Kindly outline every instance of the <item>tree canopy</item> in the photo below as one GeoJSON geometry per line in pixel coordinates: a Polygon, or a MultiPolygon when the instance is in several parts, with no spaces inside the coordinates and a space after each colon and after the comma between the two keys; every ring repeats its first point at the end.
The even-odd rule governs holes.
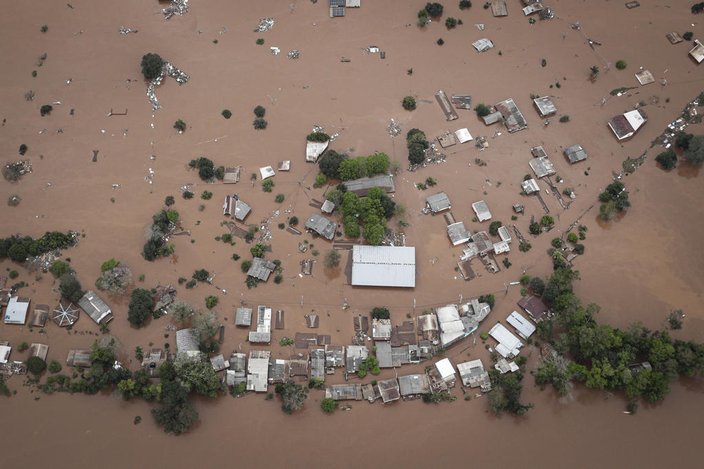
{"type": "Polygon", "coordinates": [[[161,73],[161,71],[165,62],[158,54],[154,53],[147,53],[142,57],[141,64],[141,69],[145,79],[150,81],[158,77],[161,73]]]}
{"type": "Polygon", "coordinates": [[[334,179],[340,179],[339,168],[342,162],[348,159],[347,155],[343,153],[339,153],[334,150],[328,150],[319,158],[318,163],[320,171],[329,178],[334,179]]]}
{"type": "Polygon", "coordinates": [[[691,138],[687,148],[684,152],[684,157],[691,163],[698,166],[704,164],[704,135],[698,135],[691,138]]]}
{"type": "Polygon", "coordinates": [[[138,328],[142,326],[151,315],[153,310],[154,304],[150,291],[142,288],[137,288],[132,291],[131,300],[128,309],[128,320],[130,324],[138,328]]]}

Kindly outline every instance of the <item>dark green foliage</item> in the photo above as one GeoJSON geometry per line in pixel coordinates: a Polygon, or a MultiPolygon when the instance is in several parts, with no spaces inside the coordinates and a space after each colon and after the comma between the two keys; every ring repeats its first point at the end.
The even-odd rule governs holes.
{"type": "Polygon", "coordinates": [[[151,293],[148,289],[137,288],[132,291],[131,300],[128,309],[128,320],[131,325],[138,328],[142,326],[148,317],[152,315],[154,304],[151,293]]]}
{"type": "Polygon", "coordinates": [[[679,131],[681,132],[676,133],[674,142],[677,147],[682,150],[688,150],[690,142],[694,136],[693,134],[689,134],[683,131],[679,131]]]}
{"type": "Polygon", "coordinates": [[[530,223],[529,228],[529,232],[534,235],[537,235],[541,233],[541,227],[539,223],[533,221],[533,222],[530,223]]]}
{"type": "Polygon", "coordinates": [[[0,240],[0,260],[7,257],[16,262],[24,262],[28,256],[38,256],[54,250],[65,249],[74,245],[75,241],[74,236],[70,233],[65,234],[60,232],[46,232],[42,237],[36,240],[28,236],[22,237],[15,235],[0,240]]]}
{"type": "Polygon", "coordinates": [[[258,118],[262,118],[265,116],[266,110],[263,106],[259,105],[255,107],[253,111],[256,117],[258,118]]]}
{"type": "Polygon", "coordinates": [[[626,61],[622,60],[618,60],[615,64],[615,67],[619,70],[624,70],[627,66],[627,65],[626,61]]]}
{"type": "Polygon", "coordinates": [[[158,407],[152,410],[152,414],[158,426],[161,426],[168,433],[180,434],[188,430],[198,419],[198,413],[188,400],[188,393],[178,380],[176,376],[176,372],[172,362],[166,362],[159,368],[159,376],[161,379],[161,399],[158,407]]]}
{"type": "Polygon", "coordinates": [[[60,277],[59,288],[62,297],[74,303],[77,303],[79,299],[83,296],[84,292],[78,279],[71,273],[65,273],[60,277]]]}
{"type": "Polygon", "coordinates": [[[436,41],[436,44],[440,46],[444,45],[445,42],[444,39],[440,38],[436,41]]]}
{"type": "Polygon", "coordinates": [[[664,170],[670,170],[676,167],[677,161],[677,155],[673,150],[669,149],[657,155],[655,159],[657,163],[659,163],[664,170]]]}
{"type": "Polygon", "coordinates": [[[459,3],[459,8],[462,10],[471,8],[472,5],[470,0],[460,0],[459,3]]]}
{"type": "Polygon", "coordinates": [[[275,185],[273,180],[272,179],[268,179],[263,182],[262,183],[262,189],[265,193],[266,192],[270,193],[275,185]]]}
{"type": "Polygon", "coordinates": [[[486,294],[488,295],[483,295],[478,298],[478,302],[483,302],[489,304],[490,308],[494,309],[493,308],[495,303],[495,296],[492,294],[486,294]]]}
{"type": "Polygon", "coordinates": [[[691,10],[692,14],[699,14],[703,12],[704,12],[704,2],[700,2],[692,5],[691,10]]]}
{"type": "Polygon", "coordinates": [[[451,29],[455,28],[458,24],[458,20],[456,18],[452,17],[448,17],[445,22],[445,25],[447,29],[451,29]]]}
{"type": "Polygon", "coordinates": [[[278,203],[282,203],[285,199],[285,198],[284,194],[277,194],[275,198],[275,202],[278,203]]]}
{"type": "Polygon", "coordinates": [[[412,96],[405,96],[402,101],[402,106],[405,110],[410,111],[415,110],[417,105],[416,102],[415,98],[412,96]]]}
{"type": "Polygon", "coordinates": [[[62,368],[61,364],[57,361],[56,360],[52,360],[48,365],[48,371],[53,374],[60,372],[62,368]]]}
{"type": "Polygon", "coordinates": [[[288,223],[291,226],[297,226],[299,222],[298,218],[295,216],[293,216],[289,218],[288,223]]]}
{"type": "Polygon", "coordinates": [[[175,198],[172,196],[170,195],[165,198],[164,203],[167,207],[171,206],[175,204],[175,198]]]}
{"type": "Polygon", "coordinates": [[[608,185],[605,190],[599,196],[599,201],[602,203],[600,207],[600,217],[603,219],[608,220],[614,217],[616,213],[626,210],[630,205],[628,194],[623,183],[617,181],[608,185]]]}
{"type": "Polygon", "coordinates": [[[480,103],[475,107],[475,111],[479,117],[484,117],[490,114],[491,112],[490,108],[484,104],[480,103]]]}
{"type": "Polygon", "coordinates": [[[439,392],[434,392],[423,394],[422,399],[423,403],[429,403],[438,404],[441,402],[451,402],[456,400],[456,397],[452,396],[448,391],[441,391],[439,392]]]}
{"type": "Polygon", "coordinates": [[[27,145],[25,144],[21,144],[18,151],[21,156],[24,156],[28,149],[27,145]]]}
{"type": "Polygon", "coordinates": [[[683,156],[691,163],[698,166],[702,165],[704,162],[704,135],[697,135],[690,139],[688,147],[684,152],[683,156]]]}
{"type": "Polygon", "coordinates": [[[40,29],[41,32],[44,33],[48,32],[48,25],[42,25],[40,29]]]}
{"type": "Polygon", "coordinates": [[[266,41],[262,38],[258,38],[256,41],[256,44],[259,45],[263,45],[265,42],[266,41]]]}
{"type": "Polygon", "coordinates": [[[411,165],[418,165],[424,162],[425,158],[425,150],[429,148],[429,142],[428,142],[425,134],[421,130],[413,128],[408,132],[406,138],[409,154],[408,158],[411,165]]]}
{"type": "Polygon", "coordinates": [[[146,80],[150,81],[158,77],[161,73],[163,66],[165,62],[158,54],[152,53],[147,53],[142,57],[141,64],[141,68],[143,75],[146,80]]]}
{"type": "Polygon", "coordinates": [[[328,150],[319,158],[318,163],[321,174],[322,173],[329,178],[334,179],[340,179],[339,172],[339,168],[341,163],[349,157],[345,154],[339,153],[333,150],[328,150]]]}
{"type": "Polygon", "coordinates": [[[115,268],[120,264],[119,261],[118,261],[113,258],[111,258],[101,264],[101,272],[107,272],[105,271],[111,270],[115,268]]]}
{"type": "Polygon", "coordinates": [[[19,273],[15,270],[11,270],[8,274],[8,276],[9,278],[14,280],[15,279],[19,276],[19,273]]]}
{"type": "Polygon", "coordinates": [[[390,319],[390,312],[388,308],[384,307],[376,307],[371,310],[371,317],[374,319],[390,319]]]}
{"type": "Polygon", "coordinates": [[[215,176],[215,169],[213,161],[205,157],[200,157],[190,161],[189,166],[193,168],[198,169],[199,176],[203,181],[207,181],[212,180],[215,176]]]}
{"type": "Polygon", "coordinates": [[[524,404],[520,402],[523,374],[519,371],[512,373],[501,374],[492,368],[489,373],[492,384],[492,390],[488,393],[490,408],[494,413],[499,414],[506,412],[518,415],[524,415],[532,406],[532,404],[524,404]]]}
{"type": "Polygon", "coordinates": [[[256,118],[253,122],[253,128],[257,130],[262,130],[267,128],[268,123],[265,119],[261,118],[256,118]]]}
{"type": "Polygon", "coordinates": [[[27,370],[34,375],[37,376],[44,372],[47,366],[46,362],[42,358],[35,356],[31,356],[27,361],[27,370]]]}
{"type": "Polygon", "coordinates": [[[186,132],[184,131],[188,128],[184,120],[179,119],[174,123],[173,127],[177,130],[181,132],[186,132]]]}
{"type": "Polygon", "coordinates": [[[687,41],[691,41],[693,37],[693,33],[694,32],[688,31],[682,34],[682,38],[687,41]]]}
{"type": "Polygon", "coordinates": [[[44,104],[46,105],[42,105],[40,109],[40,114],[42,117],[48,115],[52,112],[53,108],[53,106],[48,104],[44,104]]]}
{"type": "Polygon", "coordinates": [[[498,236],[498,229],[502,226],[502,222],[500,221],[492,221],[489,227],[489,233],[494,236],[498,236]]]}
{"type": "Polygon", "coordinates": [[[3,395],[8,397],[12,394],[11,393],[5,381],[5,376],[1,374],[0,375],[0,395],[3,395]]]}
{"type": "Polygon", "coordinates": [[[349,159],[343,159],[338,166],[338,174],[340,179],[344,181],[352,180],[368,176],[387,173],[390,165],[390,161],[388,155],[379,152],[365,157],[360,157],[349,159]]]}
{"type": "Polygon", "coordinates": [[[562,247],[563,245],[561,238],[557,237],[552,239],[551,244],[553,248],[558,249],[562,247]]]}
{"type": "Polygon", "coordinates": [[[281,399],[282,401],[282,411],[288,414],[290,414],[302,408],[308,395],[308,388],[307,388],[290,381],[282,384],[277,384],[275,390],[281,399]]]}
{"type": "Polygon", "coordinates": [[[437,2],[433,2],[431,3],[427,3],[425,7],[425,11],[427,12],[429,16],[435,18],[441,16],[443,12],[443,5],[437,2]]]}
{"type": "Polygon", "coordinates": [[[583,244],[579,243],[576,244],[575,245],[575,252],[580,255],[584,254],[585,248],[585,247],[583,244]]]}
{"type": "Polygon", "coordinates": [[[530,280],[529,286],[532,292],[537,296],[541,296],[543,293],[545,289],[545,282],[539,277],[535,277],[530,280]]]}
{"type": "Polygon", "coordinates": [[[232,115],[232,112],[228,109],[224,109],[221,113],[222,116],[226,119],[230,119],[232,115]]]}
{"type": "Polygon", "coordinates": [[[323,132],[314,132],[307,135],[306,140],[312,142],[325,142],[330,140],[330,136],[327,134],[323,132]]]}
{"type": "Polygon", "coordinates": [[[570,119],[569,115],[563,115],[559,118],[559,122],[564,123],[566,123],[570,121],[570,119]]]}
{"type": "Polygon", "coordinates": [[[212,296],[207,296],[205,299],[205,304],[208,309],[212,309],[213,308],[217,305],[219,300],[217,296],[214,296],[210,295],[212,296]]]}
{"type": "Polygon", "coordinates": [[[71,271],[69,264],[65,262],[60,260],[55,260],[52,264],[49,270],[55,278],[59,278],[65,274],[71,271]]]}
{"type": "Polygon", "coordinates": [[[321,409],[326,413],[331,413],[335,411],[338,406],[338,405],[337,401],[336,401],[331,398],[324,398],[321,402],[321,409]]]}

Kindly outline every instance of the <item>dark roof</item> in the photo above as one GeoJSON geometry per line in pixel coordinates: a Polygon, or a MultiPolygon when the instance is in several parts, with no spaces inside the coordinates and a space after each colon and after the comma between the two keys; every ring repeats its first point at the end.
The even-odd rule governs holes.
{"type": "Polygon", "coordinates": [[[337,226],[336,223],[318,214],[313,213],[308,218],[305,223],[305,228],[312,231],[329,240],[334,239],[337,226]]]}
{"type": "Polygon", "coordinates": [[[392,175],[387,174],[383,174],[370,177],[366,177],[344,182],[343,184],[349,192],[353,192],[358,195],[363,196],[367,194],[370,189],[378,187],[389,193],[396,191],[392,175]]]}
{"type": "Polygon", "coordinates": [[[547,314],[549,310],[541,298],[533,296],[524,297],[519,300],[517,304],[522,308],[536,321],[542,320],[547,314]]]}
{"type": "Polygon", "coordinates": [[[267,281],[270,274],[276,269],[276,265],[272,262],[258,257],[252,259],[252,264],[250,268],[247,273],[247,275],[258,279],[263,281],[267,281]]]}
{"type": "Polygon", "coordinates": [[[573,164],[587,159],[587,154],[585,150],[578,144],[569,147],[564,150],[564,154],[567,158],[571,164],[573,164]]]}

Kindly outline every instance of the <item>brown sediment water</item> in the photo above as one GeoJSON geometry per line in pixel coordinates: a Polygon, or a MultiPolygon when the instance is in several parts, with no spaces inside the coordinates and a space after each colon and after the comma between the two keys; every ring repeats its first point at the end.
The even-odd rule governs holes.
{"type": "MultiPolygon", "coordinates": [[[[85,233],[78,246],[64,252],[86,288],[92,286],[104,260],[113,257],[130,266],[140,288],[172,283],[203,267],[216,275],[214,284],[178,289],[179,297],[203,309],[206,295],[219,295],[218,316],[226,325],[222,352],[248,348],[245,331],[233,327],[234,310],[242,302],[286,310],[286,330],[274,332],[273,356],[283,359],[299,351],[278,345],[278,338],[306,330],[304,315],[316,310],[322,320],[317,332],[331,335],[335,344],[348,344],[353,334],[351,316],[385,304],[396,324],[429,308],[493,291],[498,301],[482,332],[516,308],[518,289],[508,285],[523,274],[548,276],[550,242],[595,202],[625,158],[639,155],[702,89],[701,70],[687,56],[688,43],[670,45],[664,35],[670,31],[702,31],[686,2],[644,4],[630,11],[621,2],[555,3],[556,19],[530,24],[513,1],[507,18],[494,18],[477,3],[467,12],[445,1],[445,15],[462,19],[464,24],[450,31],[439,20],[421,30],[414,24],[423,1],[367,1],[343,18],[329,19],[327,1],[258,2],[192,1],[190,13],[164,22],[159,2],[73,0],[69,9],[64,2],[5,2],[0,23],[1,108],[0,147],[3,163],[18,159],[17,148],[24,143],[34,171],[17,183],[0,182],[3,197],[21,196],[19,207],[0,204],[1,236],[73,229],[85,233]],[[343,257],[339,275],[330,275],[321,265],[330,243],[277,229],[293,213],[302,221],[312,212],[311,199],[322,200],[325,188],[314,188],[315,166],[304,162],[304,137],[316,124],[339,136],[330,147],[357,156],[383,151],[404,168],[396,178],[395,201],[406,207],[406,244],[416,246],[417,288],[410,290],[358,289],[348,286],[343,257]],[[462,249],[449,246],[443,217],[421,214],[427,196],[441,190],[450,196],[453,214],[473,232],[488,227],[472,221],[471,202],[486,200],[495,219],[514,224],[527,236],[530,217],[545,214],[536,198],[520,196],[520,182],[529,172],[530,146],[543,145],[563,180],[558,189],[573,188],[578,197],[566,211],[548,194],[543,195],[556,222],[554,231],[529,240],[534,247],[527,254],[511,249],[512,267],[491,275],[475,262],[476,279],[466,284],[455,270],[462,249]],[[271,218],[271,259],[282,260],[284,281],[246,289],[240,266],[251,246],[236,238],[234,247],[214,240],[228,230],[221,225],[221,200],[234,192],[253,207],[248,224],[271,218]],[[513,135],[498,126],[486,127],[472,111],[458,110],[459,120],[447,123],[433,96],[440,88],[450,94],[472,94],[474,103],[493,104],[512,96],[530,127],[513,135]],[[491,146],[481,152],[469,143],[448,148],[446,162],[408,173],[404,135],[411,128],[423,129],[429,138],[464,127],[491,146]],[[149,263],[141,258],[145,228],[168,194],[173,195],[189,236],[174,236],[175,256],[149,263]],[[139,68],[140,57],[155,51],[192,77],[183,87],[167,78],[157,91],[162,108],[152,114],[139,68]],[[656,96],[645,108],[650,120],[632,140],[619,145],[606,126],[608,119],[656,96]],[[238,185],[204,184],[186,164],[201,155],[222,166],[244,166],[238,185]],[[543,126],[529,95],[550,95],[568,122],[543,126]],[[291,172],[277,172],[273,193],[265,193],[246,176],[283,160],[292,160],[291,172]],[[570,166],[561,151],[577,142],[588,151],[588,161],[570,166]],[[299,277],[300,263],[314,248],[320,252],[312,275],[299,277]],[[657,82],[640,88],[633,75],[641,66],[652,71],[657,82]],[[253,130],[254,106],[266,106],[267,130],[253,130]],[[487,36],[497,47],[479,55],[470,43],[487,36]],[[266,15],[277,23],[266,33],[251,32],[266,15]],[[418,109],[408,113],[399,104],[405,95],[416,96],[418,109]],[[385,131],[391,117],[402,126],[402,134],[392,139],[385,131]],[[511,222],[513,203],[524,203],[527,212],[511,222]],[[432,176],[439,184],[423,192],[414,186],[432,176]],[[182,200],[179,187],[191,183],[195,198],[182,200]],[[50,116],[40,117],[40,105],[57,102],[50,116]],[[610,89],[637,86],[620,97],[609,96],[610,89]],[[386,53],[386,59],[363,50],[373,44],[386,53]],[[180,118],[189,128],[180,135],[171,127],[180,118]],[[625,71],[607,67],[621,58],[629,63],[625,71]],[[592,64],[602,71],[594,84],[588,78],[592,64]],[[314,245],[304,254],[296,248],[304,238],[314,245]],[[137,34],[119,35],[121,25],[140,30],[137,34]],[[285,57],[292,48],[302,51],[297,61],[285,57]],[[198,199],[204,189],[214,193],[210,201],[198,199]],[[156,171],[151,185],[144,180],[150,168],[156,171]],[[225,108],[234,114],[228,121],[219,114],[225,108]],[[23,99],[29,89],[35,92],[34,102],[23,99]],[[93,149],[101,151],[97,162],[90,162],[93,149]],[[270,54],[269,46],[279,46],[281,55],[270,54]],[[112,108],[128,115],[106,116],[112,108]],[[590,49],[587,38],[603,43],[590,49]]],[[[262,395],[196,401],[202,422],[184,437],[167,436],[154,425],[145,402],[123,402],[117,395],[39,395],[13,376],[8,383],[18,395],[0,401],[0,414],[7,429],[0,467],[52,465],[56,467],[177,467],[212,462],[270,468],[274,464],[302,465],[443,467],[468,461],[484,466],[526,465],[594,467],[595,457],[610,456],[602,465],[656,467],[678,460],[683,467],[697,467],[696,446],[703,404],[700,384],[676,384],[664,403],[628,416],[620,397],[578,389],[570,400],[537,390],[527,374],[524,399],[536,405],[524,418],[492,417],[483,398],[454,402],[430,406],[417,401],[384,406],[353,402],[351,411],[326,416],[317,408],[323,393],[313,390],[303,412],[288,417],[262,395]]],[[[637,320],[658,329],[672,309],[682,308],[688,316],[675,337],[704,341],[704,258],[700,251],[703,187],[693,168],[663,173],[651,159],[624,180],[633,203],[621,220],[601,230],[594,219],[599,203],[581,220],[587,227],[586,254],[574,262],[582,277],[575,288],[584,301],[600,303],[599,319],[622,328],[637,320]]],[[[49,343],[49,358],[63,362],[68,349],[88,347],[101,334],[85,313],[71,332],[49,323],[44,332],[0,324],[0,340],[49,343]]],[[[176,346],[167,317],[136,330],[125,320],[129,298],[105,295],[116,316],[109,329],[121,342],[124,363],[135,370],[134,348],[176,346]]],[[[0,267],[18,270],[32,301],[54,305],[59,297],[51,275],[30,273],[5,259],[0,267]]],[[[481,343],[455,346],[447,352],[452,360],[489,357],[481,343]]],[[[530,370],[538,353],[528,348],[530,370]]],[[[399,372],[423,371],[424,364],[399,372]]],[[[702,134],[700,123],[687,131],[702,134]]],[[[12,359],[27,358],[14,349],[12,359]]],[[[329,382],[343,382],[340,372],[329,382]]]]}

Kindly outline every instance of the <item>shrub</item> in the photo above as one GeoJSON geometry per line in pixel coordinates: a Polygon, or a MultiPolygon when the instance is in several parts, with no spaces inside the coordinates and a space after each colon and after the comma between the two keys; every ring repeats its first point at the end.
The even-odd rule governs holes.
{"type": "Polygon", "coordinates": [[[490,224],[489,229],[489,233],[494,236],[497,236],[499,228],[503,225],[501,221],[494,221],[490,224]]]}
{"type": "Polygon", "coordinates": [[[245,260],[240,264],[242,272],[245,273],[247,273],[250,268],[252,264],[253,263],[249,260],[245,260]]]}
{"type": "Polygon", "coordinates": [[[275,184],[274,184],[273,180],[269,179],[266,179],[262,184],[262,190],[269,193],[272,192],[272,188],[273,188],[275,184]]]}
{"type": "Polygon", "coordinates": [[[657,163],[659,163],[664,170],[670,170],[676,167],[677,161],[677,154],[672,150],[670,149],[657,155],[655,159],[657,163]]]}
{"type": "Polygon", "coordinates": [[[390,312],[388,308],[384,307],[376,307],[371,310],[370,314],[373,319],[390,319],[390,312]]]}
{"type": "Polygon", "coordinates": [[[327,178],[325,174],[320,173],[315,177],[314,187],[322,187],[327,182],[327,178]]]}
{"type": "Polygon", "coordinates": [[[329,135],[323,132],[313,132],[309,134],[308,134],[306,138],[307,141],[314,142],[325,142],[330,140],[330,139],[329,135]]]}
{"type": "Polygon", "coordinates": [[[418,20],[417,25],[422,28],[424,27],[430,22],[427,11],[423,9],[418,12],[418,20]]]}
{"type": "Polygon", "coordinates": [[[21,201],[21,198],[17,195],[15,194],[8,197],[8,206],[15,207],[19,205],[21,201]]]}
{"type": "Polygon", "coordinates": [[[186,190],[182,193],[182,197],[185,199],[191,199],[194,197],[194,193],[188,190],[186,190]]]}
{"type": "Polygon", "coordinates": [[[232,115],[231,111],[228,109],[224,109],[221,113],[222,116],[226,119],[230,119],[232,115]]]}
{"type": "Polygon", "coordinates": [[[109,270],[111,270],[115,268],[119,265],[119,261],[118,261],[113,258],[111,258],[101,264],[101,272],[105,272],[109,270]]]}
{"type": "Polygon", "coordinates": [[[283,275],[281,274],[276,274],[274,277],[274,283],[276,284],[280,284],[283,280],[283,275]]]}
{"type": "Polygon", "coordinates": [[[62,296],[73,303],[77,303],[79,299],[83,296],[84,292],[79,281],[74,275],[69,272],[67,272],[60,277],[59,290],[62,296]]]}
{"type": "Polygon", "coordinates": [[[41,358],[36,356],[31,356],[27,361],[27,370],[34,375],[37,376],[44,372],[47,366],[45,361],[41,358]]]}
{"type": "Polygon", "coordinates": [[[284,202],[285,198],[284,194],[277,194],[275,197],[275,201],[276,203],[280,203],[284,202]]]}
{"type": "Polygon", "coordinates": [[[256,44],[259,45],[263,45],[265,42],[264,38],[259,38],[256,40],[256,44]]]}
{"type": "Polygon", "coordinates": [[[698,14],[704,12],[704,2],[700,2],[692,5],[691,10],[692,14],[698,14]]]}
{"type": "Polygon", "coordinates": [[[585,247],[583,244],[577,243],[575,246],[575,252],[580,255],[581,255],[584,253],[585,247]]]}
{"type": "Polygon", "coordinates": [[[261,118],[256,118],[253,122],[253,128],[257,130],[262,130],[267,128],[268,123],[265,119],[261,118]]]}
{"type": "Polygon", "coordinates": [[[624,70],[627,66],[627,65],[626,61],[622,60],[618,60],[615,64],[615,67],[619,70],[624,70]]]}
{"type": "Polygon", "coordinates": [[[563,245],[561,238],[557,237],[555,238],[553,238],[551,242],[552,247],[558,249],[562,247],[563,245]]]}
{"type": "Polygon", "coordinates": [[[425,11],[427,12],[429,16],[435,18],[441,16],[443,12],[443,5],[437,2],[433,2],[431,3],[427,3],[425,7],[425,11]]]}
{"type": "Polygon", "coordinates": [[[458,23],[458,21],[456,18],[452,17],[448,17],[445,22],[445,25],[447,29],[452,29],[456,27],[458,23]]]}
{"type": "Polygon", "coordinates": [[[436,41],[437,45],[441,46],[444,45],[445,41],[441,38],[440,38],[436,41]]]}
{"type": "Polygon", "coordinates": [[[62,366],[59,361],[53,360],[48,364],[48,371],[53,374],[60,372],[62,368],[62,366]]]}
{"type": "Polygon", "coordinates": [[[459,8],[462,10],[471,8],[472,5],[470,0],[462,0],[460,1],[459,2],[459,8]]]}
{"type": "Polygon", "coordinates": [[[298,218],[295,216],[293,216],[289,218],[288,223],[291,226],[297,226],[299,222],[298,218]]]}
{"type": "Polygon", "coordinates": [[[266,112],[266,110],[263,106],[259,105],[255,107],[253,111],[256,117],[261,118],[263,118],[266,112]]]}
{"type": "Polygon", "coordinates": [[[11,270],[8,275],[10,279],[16,279],[19,275],[19,273],[15,270],[11,270]]]}
{"type": "Polygon", "coordinates": [[[46,33],[48,30],[48,25],[42,25],[40,29],[40,30],[42,33],[46,33]]]}
{"type": "Polygon", "coordinates": [[[691,41],[691,40],[693,37],[693,32],[689,31],[684,33],[683,32],[682,38],[687,41],[691,41]]]}
{"type": "Polygon", "coordinates": [[[335,411],[338,405],[337,401],[336,401],[331,398],[324,398],[321,402],[321,409],[326,413],[331,413],[335,411]]]}
{"type": "Polygon", "coordinates": [[[691,163],[698,166],[704,164],[704,135],[698,135],[690,139],[688,147],[685,151],[683,156],[691,163]]]}
{"type": "Polygon", "coordinates": [[[568,241],[572,243],[576,243],[578,240],[578,236],[576,233],[572,232],[570,232],[567,236],[568,241]]]}
{"type": "Polygon", "coordinates": [[[48,104],[47,104],[40,106],[40,114],[42,117],[51,113],[53,109],[53,106],[48,104]]]}
{"type": "Polygon", "coordinates": [[[570,121],[570,119],[569,115],[564,115],[559,118],[559,122],[564,123],[566,123],[570,121]]]}
{"type": "Polygon", "coordinates": [[[165,62],[158,54],[152,53],[147,53],[142,57],[141,64],[141,68],[143,75],[145,79],[150,81],[160,76],[163,67],[165,62]]]}
{"type": "Polygon", "coordinates": [[[491,113],[490,108],[482,103],[479,103],[475,108],[475,112],[477,113],[478,117],[483,117],[488,115],[491,113]]]}
{"type": "Polygon", "coordinates": [[[170,195],[166,197],[165,198],[164,203],[167,207],[171,206],[175,204],[175,200],[174,196],[170,195]]]}
{"type": "Polygon", "coordinates": [[[21,156],[24,156],[28,149],[28,146],[25,144],[21,144],[18,151],[21,156]]]}
{"type": "Polygon", "coordinates": [[[59,278],[71,271],[69,264],[65,262],[60,260],[55,260],[52,264],[49,270],[55,278],[59,278]]]}
{"type": "Polygon", "coordinates": [[[137,288],[132,291],[131,300],[128,309],[128,320],[131,325],[138,328],[145,324],[146,319],[153,313],[154,302],[150,291],[142,288],[137,288]]]}
{"type": "Polygon", "coordinates": [[[21,342],[18,347],[18,351],[21,353],[24,352],[29,349],[29,344],[26,342],[21,342]]]}
{"type": "Polygon", "coordinates": [[[173,128],[179,131],[180,132],[185,132],[187,126],[184,120],[179,119],[174,123],[173,128]]]}
{"type": "Polygon", "coordinates": [[[416,101],[414,97],[410,96],[405,96],[402,101],[402,106],[405,110],[410,111],[415,110],[416,108],[416,101]]]}
{"type": "Polygon", "coordinates": [[[205,304],[208,309],[212,309],[213,308],[218,304],[219,300],[217,296],[214,296],[210,295],[205,298],[205,304]]]}
{"type": "Polygon", "coordinates": [[[334,268],[339,266],[341,258],[341,256],[337,250],[332,249],[326,253],[325,257],[324,262],[325,267],[330,268],[334,268]]]}
{"type": "Polygon", "coordinates": [[[209,272],[204,269],[200,269],[195,271],[192,275],[192,278],[198,281],[203,282],[207,281],[209,277],[209,272]]]}
{"type": "Polygon", "coordinates": [[[318,161],[319,168],[321,173],[329,178],[335,179],[339,179],[339,170],[340,164],[348,158],[347,154],[339,153],[333,150],[328,150],[322,155],[318,161]]]}

